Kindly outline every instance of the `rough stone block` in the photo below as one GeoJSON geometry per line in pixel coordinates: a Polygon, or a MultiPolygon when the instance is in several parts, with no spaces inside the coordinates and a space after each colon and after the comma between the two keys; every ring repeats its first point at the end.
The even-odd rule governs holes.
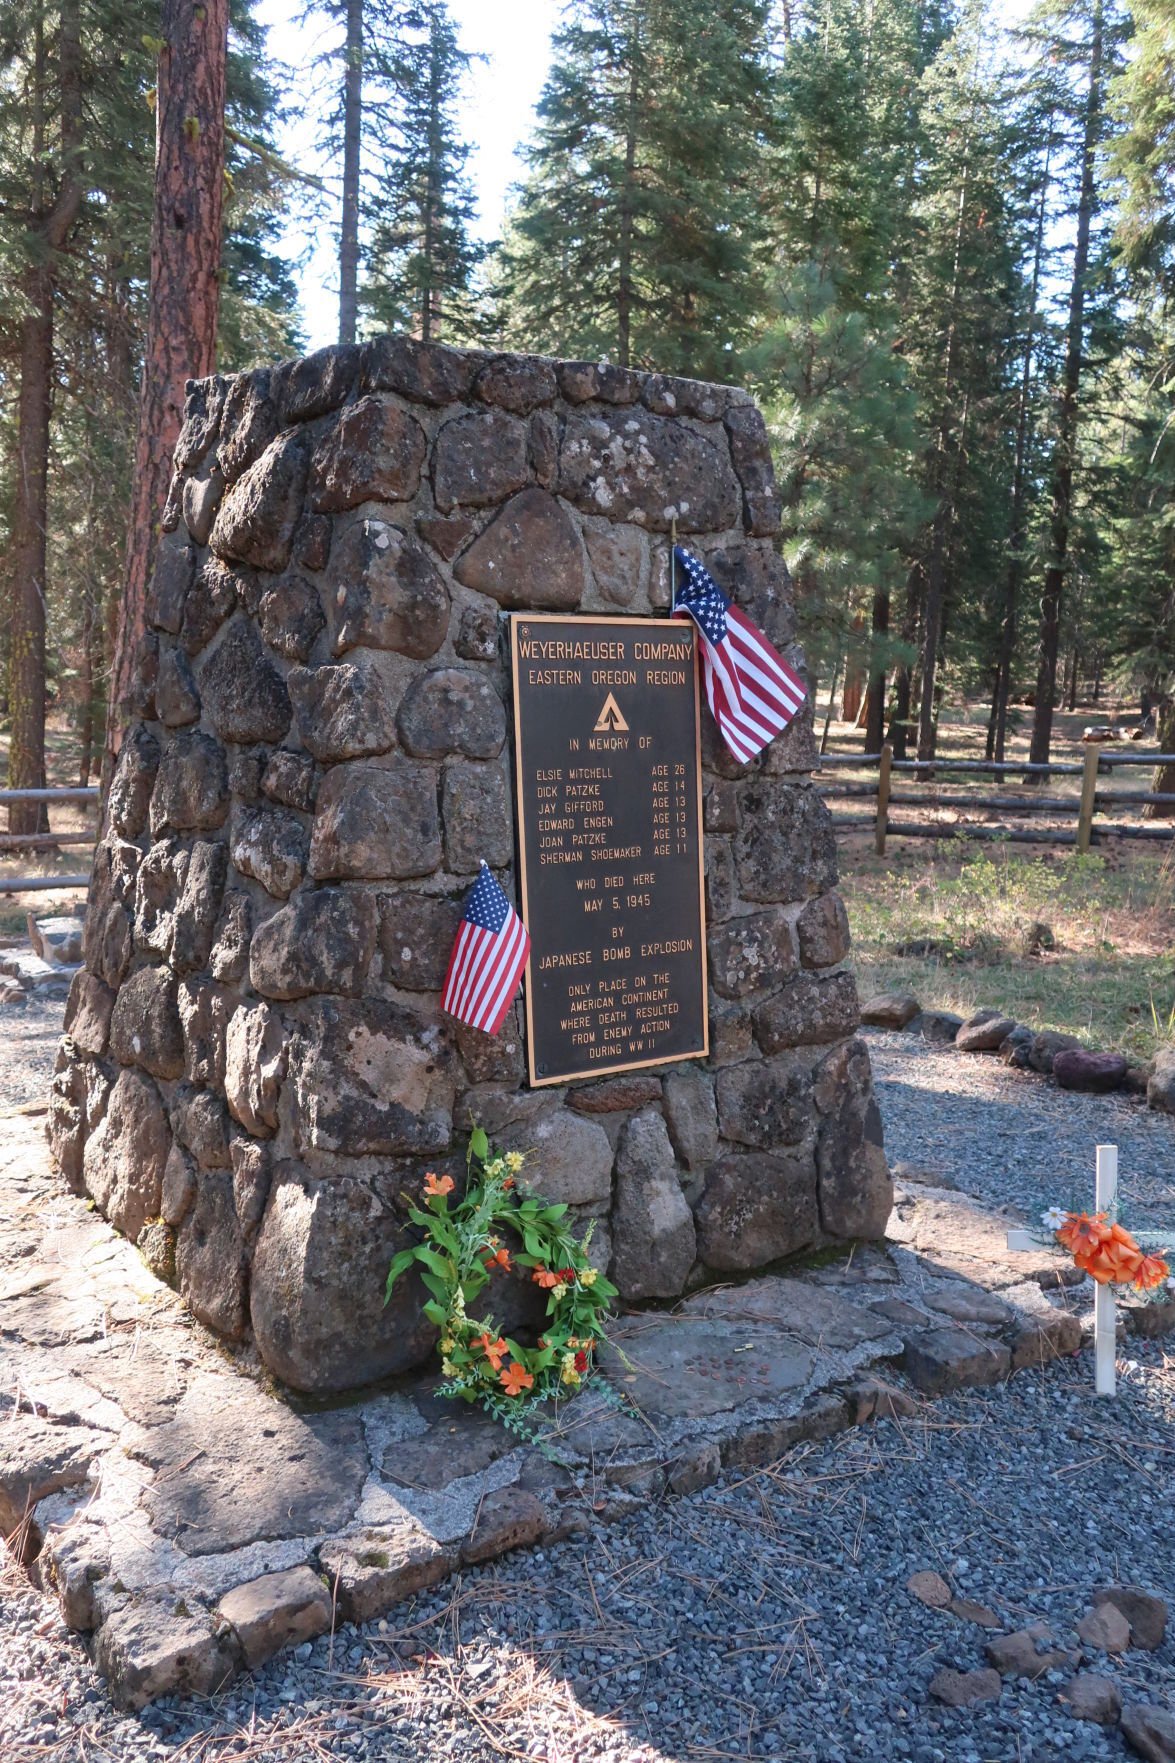
{"type": "Polygon", "coordinates": [[[463,907],[463,898],[423,895],[404,892],[380,895],[379,947],[381,951],[383,977],[394,985],[410,990],[440,990],[443,985],[463,907]]]}
{"type": "Polygon", "coordinates": [[[716,1083],[718,1123],[723,1139],[762,1150],[800,1143],[811,1128],[813,1109],[811,1072],[802,1057],[788,1053],[763,1061],[751,1061],[720,1071],[716,1083]]]}
{"type": "Polygon", "coordinates": [[[281,741],[290,725],[292,713],[289,695],[284,680],[267,656],[253,623],[240,617],[229,624],[222,638],[204,659],[198,673],[198,684],[205,711],[221,739],[238,744],[281,741]]]}
{"type": "Polygon", "coordinates": [[[240,807],[234,815],[230,837],[230,854],[237,871],[256,880],[275,898],[284,899],[298,886],[305,872],[309,853],[310,840],[303,822],[287,810],[263,806],[258,808],[240,807]]]}
{"type": "Polygon", "coordinates": [[[734,851],[740,885],[745,899],[760,901],[798,901],[830,891],[836,884],[836,846],[830,813],[822,798],[809,788],[790,782],[758,777],[743,786],[740,797],[740,832],[735,836],[734,851]]]}
{"type": "Polygon", "coordinates": [[[752,913],[735,919],[711,932],[709,939],[710,972],[714,989],[723,997],[740,998],[776,989],[784,978],[796,971],[797,957],[793,929],[787,915],[781,911],[752,913]]]}
{"type": "Polygon", "coordinates": [[[254,989],[266,997],[285,1000],[326,992],[349,996],[361,995],[375,945],[376,911],[374,899],[367,893],[325,888],[299,891],[289,903],[264,922],[255,933],[250,948],[250,980],[254,989]]]}
{"type": "Polygon", "coordinates": [[[526,414],[538,405],[550,403],[557,396],[557,384],[554,366],[550,361],[534,356],[502,355],[487,363],[478,373],[474,382],[474,395],[483,402],[519,414],[526,414]]]}
{"type": "Polygon", "coordinates": [[[219,424],[219,436],[216,458],[226,482],[232,483],[256,461],[277,436],[279,425],[276,405],[270,396],[270,369],[264,368],[253,372],[234,375],[227,380],[219,424]]]}
{"type": "Polygon", "coordinates": [[[663,1081],[663,1097],[664,1115],[671,1143],[678,1158],[691,1172],[703,1169],[717,1153],[719,1126],[714,1081],[699,1066],[688,1064],[667,1073],[663,1081]]]}
{"type": "Polygon", "coordinates": [[[344,402],[354,383],[359,365],[359,348],[353,345],[329,345],[299,359],[283,362],[271,371],[270,392],[282,427],[319,417],[337,408],[344,402]]]}
{"type": "Polygon", "coordinates": [[[439,649],[447,631],[451,599],[445,582],[424,546],[409,531],[373,517],[350,525],[337,542],[328,578],[339,611],[335,649],[340,654],[358,646],[398,652],[419,659],[427,659],[439,649]]]}
{"type": "Polygon", "coordinates": [[[163,1175],[172,1138],[159,1092],[151,1079],[137,1070],[123,1070],[113,1087],[105,1114],[85,1144],[83,1168],[85,1186],[101,1210],[133,1243],[146,1223],[159,1215],[163,1175]]]}
{"type": "Polygon", "coordinates": [[[110,824],[116,832],[128,839],[138,838],[146,826],[148,811],[159,765],[160,749],[158,740],[139,723],[126,730],[111,783],[108,806],[110,824]]]}
{"type": "Polygon", "coordinates": [[[278,1100],[287,1065],[287,1048],[281,1018],[267,1003],[251,1007],[238,1007],[230,1019],[226,1035],[224,1089],[229,1110],[246,1131],[258,1137],[266,1137],[276,1129],[278,1100]]]}
{"type": "Polygon", "coordinates": [[[806,968],[822,968],[836,965],[849,954],[850,936],[847,914],[841,896],[834,892],[817,897],[806,904],[795,923],[801,965],[806,968]]]}
{"type": "Polygon", "coordinates": [[[277,804],[308,814],[313,811],[317,792],[318,775],[313,760],[306,754],[280,749],[271,755],[266,765],[261,782],[261,792],[277,804]]]}
{"type": "Polygon", "coordinates": [[[173,1079],[182,1075],[184,1058],[182,1030],[177,1005],[177,981],[166,967],[143,967],[121,986],[112,1010],[110,1029],[110,1051],[123,1065],[136,1065],[160,1079],[173,1079]]]}
{"type": "Polygon", "coordinates": [[[777,996],[760,1006],[754,1013],[755,1035],[764,1052],[770,1055],[794,1046],[824,1044],[852,1034],[858,1025],[859,1012],[855,980],[851,972],[838,972],[825,977],[803,972],[790,981],[777,996]]]}
{"type": "Polygon", "coordinates": [[[289,565],[294,530],[301,514],[309,466],[304,443],[295,433],[275,438],[253,464],[227,489],[217,511],[209,542],[216,555],[276,573],[289,565]]]}
{"type": "Polygon", "coordinates": [[[884,1151],[881,1115],[874,1096],[867,1046],[856,1038],[833,1050],[816,1071],[814,1093],[822,1118],[818,1131],[816,1155],[820,1217],[824,1230],[834,1236],[878,1240],[884,1237],[893,1202],[893,1186],[884,1151]]]}
{"type": "Polygon", "coordinates": [[[300,739],[315,759],[330,763],[388,752],[395,744],[396,691],[373,658],[365,657],[360,660],[292,670],[288,680],[300,739]]]}
{"type": "Polygon", "coordinates": [[[588,582],[585,551],[574,525],[559,500],[535,485],[510,498],[457,561],[453,573],[464,586],[489,595],[507,608],[570,610],[581,604],[588,582]]]}
{"type": "Polygon", "coordinates": [[[436,1023],[400,1005],[377,1000],[353,1001],[316,999],[303,1005],[292,1028],[289,1057],[290,1115],[295,1144],[302,1152],[331,1151],[353,1156],[441,1152],[449,1145],[455,1083],[454,1062],[436,1023]]]}
{"type": "Polygon", "coordinates": [[[93,1646],[94,1665],[106,1678],[112,1698],[120,1708],[136,1710],[165,1695],[208,1696],[223,1688],[240,1667],[228,1633],[217,1633],[208,1612],[198,1607],[193,1614],[186,1599],[176,1598],[135,1598],[110,1614],[95,1635],[93,1646]]]}
{"type": "Polygon", "coordinates": [[[501,764],[451,760],[445,765],[442,784],[445,866],[454,875],[476,874],[482,860],[495,869],[508,865],[513,857],[513,835],[509,788],[501,764]]]}
{"type": "Polygon", "coordinates": [[[308,870],[315,880],[408,879],[433,873],[442,860],[436,773],[430,766],[404,761],[379,766],[358,761],[333,767],[320,788],[308,870]]]}
{"type": "Polygon", "coordinates": [[[245,975],[252,923],[252,906],[248,895],[241,890],[231,889],[225,893],[221,912],[215,929],[209,964],[213,977],[227,984],[238,984],[245,975]]]}
{"type": "Polygon", "coordinates": [[[483,674],[451,667],[436,669],[418,676],[405,693],[398,715],[398,730],[405,750],[417,758],[441,758],[451,753],[460,753],[472,759],[490,759],[500,752],[506,736],[505,712],[497,691],[483,674]]]}
{"type": "Polygon", "coordinates": [[[723,1153],[711,1168],[695,1212],[698,1254],[707,1266],[719,1271],[747,1271],[814,1245],[820,1237],[815,1168],[810,1149],[793,1152],[723,1153]]]}
{"type": "Polygon", "coordinates": [[[250,1288],[251,1321],[260,1351],[268,1367],[294,1388],[319,1393],[342,1390],[408,1370],[426,1361],[435,1347],[436,1331],[421,1314],[426,1294],[413,1273],[398,1283],[387,1306],[382,1303],[389,1260],[407,1242],[395,1198],[404,1178],[391,1170],[386,1184],[341,1176],[316,1182],[297,1164],[278,1165],[254,1251],[250,1288]]]}
{"type": "Polygon", "coordinates": [[[331,1597],[326,1585],[307,1565],[263,1576],[233,1589],[220,1600],[216,1615],[230,1625],[239,1640],[247,1667],[254,1670],[283,1648],[299,1645],[327,1631],[331,1623],[331,1597]]]}
{"type": "Polygon", "coordinates": [[[1012,1368],[1009,1348],[999,1341],[980,1339],[975,1334],[954,1328],[936,1328],[917,1332],[908,1337],[900,1365],[916,1388],[928,1394],[941,1394],[964,1388],[985,1386],[1005,1379],[1012,1368]]]}
{"type": "Polygon", "coordinates": [[[636,521],[651,531],[668,532],[675,516],[681,533],[724,531],[738,523],[742,498],[723,431],[718,429],[713,437],[655,414],[621,408],[592,414],[572,413],[565,423],[559,458],[559,492],[587,514],[609,514],[614,520],[636,521]]]}
{"type": "Polygon", "coordinates": [[[501,1133],[502,1148],[532,1151],[521,1180],[529,1185],[552,1202],[581,1206],[606,1207],[611,1199],[613,1152],[607,1133],[599,1123],[558,1109],[501,1133]]]}
{"type": "Polygon", "coordinates": [[[456,1565],[456,1550],[439,1542],[420,1525],[409,1519],[393,1528],[366,1531],[359,1536],[329,1541],[319,1551],[319,1560],[333,1587],[337,1587],[337,1612],[340,1619],[362,1624],[384,1614],[402,1601],[444,1579],[456,1565]]]}
{"type": "Polygon", "coordinates": [[[186,726],[198,721],[201,713],[201,702],[189,658],[182,648],[165,644],[161,648],[155,693],[156,706],[159,718],[168,727],[186,726]]]}
{"type": "Polygon", "coordinates": [[[452,417],[439,428],[434,445],[433,468],[434,493],[437,507],[446,512],[456,506],[485,507],[494,505],[528,482],[529,470],[526,427],[519,419],[500,410],[452,417]]]}
{"type": "Polygon", "coordinates": [[[403,335],[381,335],[362,345],[360,371],[360,389],[395,392],[411,400],[440,407],[464,400],[469,396],[475,374],[487,357],[481,352],[456,349],[434,343],[419,343],[403,335]]]}
{"type": "Polygon", "coordinates": [[[178,1229],[176,1243],[176,1267],[181,1295],[195,1318],[229,1339],[239,1339],[244,1331],[247,1314],[247,1258],[244,1240],[235,1208],[232,1176],[226,1171],[208,1170],[199,1177],[192,1204],[178,1229]]]}
{"type": "Polygon", "coordinates": [[[183,1030],[184,1074],[189,1084],[222,1084],[224,1080],[226,1033],[233,1006],[230,996],[217,982],[201,977],[192,977],[179,982],[178,1007],[183,1030]]]}
{"type": "Polygon", "coordinates": [[[112,990],[95,976],[81,968],[72,981],[64,1017],[63,1030],[83,1052],[99,1057],[106,1051],[115,996],[112,990]]]}
{"type": "Polygon", "coordinates": [[[160,629],[173,634],[178,633],[182,619],[185,600],[194,576],[196,564],[196,549],[177,533],[164,537],[159,544],[148,597],[147,614],[152,623],[160,629]]]}
{"type": "Polygon", "coordinates": [[[529,1546],[541,1540],[552,1527],[541,1502],[534,1493],[515,1485],[492,1490],[479,1503],[474,1528],[462,1547],[461,1558],[468,1565],[495,1559],[515,1548],[529,1546]]]}
{"type": "Polygon", "coordinates": [[[676,1297],[682,1292],[697,1253],[694,1223],[681,1189],[670,1140],[661,1116],[650,1108],[630,1120],[617,1160],[616,1199],[612,1214],[613,1236],[612,1278],[625,1299],[676,1297]]]}
{"type": "Polygon", "coordinates": [[[185,730],[174,736],[162,756],[150,800],[150,831],[156,837],[170,829],[180,832],[213,829],[223,824],[228,812],[227,766],[223,748],[212,736],[196,730],[185,730]]]}

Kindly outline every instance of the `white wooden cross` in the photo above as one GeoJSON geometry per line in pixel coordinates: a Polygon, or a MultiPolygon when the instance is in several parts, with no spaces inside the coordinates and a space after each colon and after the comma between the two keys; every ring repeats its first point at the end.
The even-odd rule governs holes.
{"type": "MultiPolygon", "coordinates": [[[[1094,1339],[1095,1355],[1095,1390],[1098,1395],[1114,1396],[1116,1392],[1116,1373],[1115,1368],[1117,1316],[1113,1285],[1095,1285],[1094,1339]]],[[[1118,1147],[1109,1144],[1096,1146],[1095,1212],[1112,1212],[1117,1195],[1118,1175],[1118,1147]]],[[[1040,1242],[1030,1231],[1014,1229],[1007,1232],[1007,1247],[1013,1251],[1039,1250],[1040,1242]]]]}

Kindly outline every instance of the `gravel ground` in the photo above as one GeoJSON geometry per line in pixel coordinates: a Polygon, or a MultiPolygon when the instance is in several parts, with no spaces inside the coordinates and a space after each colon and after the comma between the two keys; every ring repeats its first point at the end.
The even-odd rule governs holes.
{"type": "MultiPolygon", "coordinates": [[[[926,1692],[936,1668],[982,1666],[984,1629],[920,1605],[904,1589],[913,1570],[936,1568],[960,1595],[991,1606],[1009,1631],[1040,1620],[1068,1643],[1096,1584],[1123,1578],[1162,1593],[1175,1584],[1175,1360],[1160,1343],[1135,1343],[1113,1407],[1094,1400],[1089,1355],[927,1407],[918,1415],[799,1447],[778,1465],[648,1509],[595,1535],[478,1568],[377,1623],[305,1646],[207,1703],[162,1703],[133,1718],[113,1713],[79,1643],[14,1568],[0,1579],[0,1757],[6,1762],[296,1763],[323,1757],[378,1763],[451,1758],[473,1763],[520,1756],[566,1763],[683,1763],[732,1757],[820,1763],[1020,1763],[1125,1757],[1120,1733],[1072,1719],[1058,1696],[1065,1675],[1004,1686],[1000,1699],[958,1712],[940,1707],[926,1692]]],[[[1062,1173],[1077,1190],[1097,1140],[1117,1139],[1135,1210],[1169,1196],[1170,1124],[1118,1100],[1063,1096],[988,1059],[935,1052],[901,1036],[871,1035],[891,1158],[935,1168],[989,1201],[1035,1206],[1057,1198],[1062,1173]]],[[[44,1086],[58,1019],[41,1009],[4,1028],[17,1057],[4,1066],[5,1097],[31,1100],[44,1086]]],[[[1092,1662],[1118,1681],[1126,1701],[1175,1699],[1175,1639],[1157,1651],[1092,1662]]]]}
{"type": "Polygon", "coordinates": [[[866,1030],[890,1161],[945,1174],[957,1187],[992,1205],[1013,1205],[1032,1217],[1051,1204],[1088,1210],[1093,1204],[1095,1145],[1108,1142],[1119,1146],[1119,1181],[1123,1222],[1148,1229],[1175,1228],[1175,1121],[1122,1094],[1097,1096],[1058,1090],[1038,1074],[1010,1069],[991,1054],[963,1054],[951,1047],[935,1048],[913,1035],[866,1030]]]}
{"type": "Polygon", "coordinates": [[[0,1006],[0,1111],[43,1098],[47,1090],[62,1029],[64,1005],[61,1001],[35,1001],[31,999],[21,1006],[0,1006]]]}
{"type": "MultiPolygon", "coordinates": [[[[1072,1718],[1057,1697],[1066,1675],[1005,1685],[999,1700],[954,1712],[927,1698],[927,1684],[939,1665],[982,1666],[984,1630],[915,1602],[904,1589],[913,1569],[936,1568],[962,1596],[990,1605],[1010,1631],[1039,1620],[1068,1642],[1097,1582],[1122,1577],[1161,1591],[1175,1583],[1175,1529],[1171,1517],[1175,1364],[1157,1344],[1144,1344],[1113,1408],[1094,1405],[1087,1356],[1043,1373],[1022,1374],[1001,1389],[944,1400],[913,1421],[887,1422],[798,1450],[772,1468],[651,1509],[586,1541],[577,1540],[478,1569],[379,1624],[314,1643],[204,1705],[162,1703],[132,1719],[111,1714],[82,1654],[31,1593],[10,1582],[0,1605],[8,1636],[0,1667],[0,1754],[13,1763],[52,1758],[131,1759],[459,1759],[465,1763],[520,1756],[580,1763],[661,1763],[733,1757],[803,1759],[805,1763],[996,1763],[1124,1757],[1121,1735],[1072,1718]]],[[[1169,1637],[1159,1651],[1095,1660],[1131,1701],[1168,1699],[1175,1688],[1175,1650],[1169,1637]]]]}

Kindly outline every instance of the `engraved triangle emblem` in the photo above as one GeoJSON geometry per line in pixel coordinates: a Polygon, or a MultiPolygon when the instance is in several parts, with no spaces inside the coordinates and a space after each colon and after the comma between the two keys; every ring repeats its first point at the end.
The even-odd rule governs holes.
{"type": "Polygon", "coordinates": [[[623,732],[628,731],[629,725],[621,712],[612,692],[608,694],[594,726],[594,733],[623,732]]]}

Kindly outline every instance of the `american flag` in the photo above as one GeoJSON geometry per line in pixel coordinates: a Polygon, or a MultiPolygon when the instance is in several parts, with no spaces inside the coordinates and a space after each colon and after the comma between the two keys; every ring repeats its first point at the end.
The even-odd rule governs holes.
{"type": "Polygon", "coordinates": [[[462,920],[454,943],[441,1000],[441,1008],[464,1024],[494,1035],[498,1032],[518,990],[529,952],[530,939],[520,918],[483,860],[478,877],[466,900],[462,920]]]}
{"type": "Polygon", "coordinates": [[[799,676],[721,589],[698,559],[678,545],[672,552],[679,571],[672,616],[690,616],[701,632],[703,673],[707,701],[729,749],[740,762],[747,763],[793,720],[807,693],[799,676]]]}

